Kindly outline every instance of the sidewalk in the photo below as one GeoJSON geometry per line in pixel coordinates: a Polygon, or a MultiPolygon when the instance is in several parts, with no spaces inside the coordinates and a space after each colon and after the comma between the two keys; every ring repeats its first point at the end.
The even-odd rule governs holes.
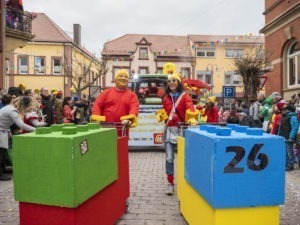
{"type": "MultiPolygon", "coordinates": [[[[163,152],[130,152],[130,171],[131,193],[129,201],[129,212],[122,217],[116,225],[186,225],[184,220],[179,211],[178,202],[176,195],[172,196],[168,196],[165,194],[166,188],[166,180],[164,171],[165,164],[163,152]]],[[[286,202],[284,206],[281,206],[280,221],[280,225],[300,225],[300,169],[297,168],[296,170],[286,173],[286,202]]],[[[13,181],[8,182],[0,181],[0,225],[19,225],[18,207],[18,203],[13,200],[13,181]]]]}

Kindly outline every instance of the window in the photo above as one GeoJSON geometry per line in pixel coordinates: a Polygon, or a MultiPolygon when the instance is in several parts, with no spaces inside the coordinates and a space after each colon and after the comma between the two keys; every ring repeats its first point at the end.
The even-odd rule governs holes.
{"type": "Polygon", "coordinates": [[[53,58],[52,61],[52,73],[55,75],[60,75],[61,73],[62,66],[61,59],[62,58],[53,58]]]}
{"type": "Polygon", "coordinates": [[[203,70],[201,71],[197,71],[196,73],[197,75],[197,79],[206,83],[210,85],[214,85],[212,83],[212,75],[211,71],[203,70]]]}
{"type": "Polygon", "coordinates": [[[299,76],[300,70],[300,42],[298,41],[297,41],[293,43],[292,44],[288,51],[287,60],[287,70],[288,82],[288,86],[292,86],[300,84],[300,74],[299,76]]]}
{"type": "Polygon", "coordinates": [[[234,71],[226,71],[224,75],[224,85],[233,86],[241,86],[242,84],[242,79],[241,75],[237,73],[234,71]]]}
{"type": "Polygon", "coordinates": [[[45,74],[45,57],[36,56],[35,58],[34,56],[34,69],[35,73],[41,74],[45,74]]]}
{"type": "Polygon", "coordinates": [[[184,78],[189,79],[190,75],[190,68],[181,68],[181,74],[184,78]]]}
{"type": "Polygon", "coordinates": [[[156,78],[142,78],[138,81],[137,81],[135,85],[135,92],[137,95],[140,103],[143,104],[153,105],[154,104],[162,104],[162,100],[165,94],[165,88],[167,83],[167,79],[166,77],[162,78],[163,77],[159,76],[156,78]]]}
{"type": "Polygon", "coordinates": [[[244,50],[242,49],[226,49],[225,56],[225,57],[230,58],[237,58],[243,56],[244,50]]]}
{"type": "Polygon", "coordinates": [[[215,49],[213,48],[197,48],[196,51],[196,56],[199,57],[215,57],[215,49]]]}
{"type": "Polygon", "coordinates": [[[139,67],[139,74],[148,74],[148,67],[139,67]]]}
{"type": "Polygon", "coordinates": [[[139,59],[148,59],[148,48],[141,48],[143,47],[139,48],[139,59]]]}
{"type": "Polygon", "coordinates": [[[163,68],[162,67],[158,67],[157,70],[157,72],[155,73],[159,74],[163,74],[163,68]]]}
{"type": "Polygon", "coordinates": [[[18,72],[21,74],[28,74],[28,56],[19,56],[18,61],[18,72]]]}

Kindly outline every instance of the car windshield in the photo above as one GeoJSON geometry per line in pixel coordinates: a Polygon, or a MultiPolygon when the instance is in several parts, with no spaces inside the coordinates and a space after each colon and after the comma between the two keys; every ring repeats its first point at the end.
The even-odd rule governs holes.
{"type": "Polygon", "coordinates": [[[167,81],[166,79],[157,79],[151,78],[153,79],[142,79],[135,83],[135,92],[137,95],[140,102],[140,104],[162,104],[162,100],[165,94],[165,89],[167,81]]]}

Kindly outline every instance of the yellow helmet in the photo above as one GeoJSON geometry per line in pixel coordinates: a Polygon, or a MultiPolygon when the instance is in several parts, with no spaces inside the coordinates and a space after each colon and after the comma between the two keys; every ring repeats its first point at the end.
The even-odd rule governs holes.
{"type": "Polygon", "coordinates": [[[37,94],[41,93],[40,92],[40,90],[41,89],[38,88],[34,89],[34,93],[37,94]]]}
{"type": "Polygon", "coordinates": [[[215,103],[216,101],[216,96],[209,96],[208,99],[210,102],[215,103]]]}
{"type": "Polygon", "coordinates": [[[71,93],[75,93],[75,88],[73,87],[71,87],[70,90],[71,93]]]}
{"type": "Polygon", "coordinates": [[[22,83],[20,83],[19,85],[19,89],[20,87],[24,92],[26,90],[26,86],[22,83]]]}

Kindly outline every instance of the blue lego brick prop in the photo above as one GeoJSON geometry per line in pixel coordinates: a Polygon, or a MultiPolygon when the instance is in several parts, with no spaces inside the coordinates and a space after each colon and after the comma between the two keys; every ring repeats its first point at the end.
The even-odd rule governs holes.
{"type": "Polygon", "coordinates": [[[206,125],[201,125],[200,129],[192,128],[186,130],[185,151],[185,178],[190,185],[214,208],[231,208],[280,205],[284,203],[285,169],[285,161],[286,153],[284,139],[278,136],[263,133],[261,129],[254,128],[250,128],[243,126],[233,126],[230,128],[224,128],[206,125]]]}

